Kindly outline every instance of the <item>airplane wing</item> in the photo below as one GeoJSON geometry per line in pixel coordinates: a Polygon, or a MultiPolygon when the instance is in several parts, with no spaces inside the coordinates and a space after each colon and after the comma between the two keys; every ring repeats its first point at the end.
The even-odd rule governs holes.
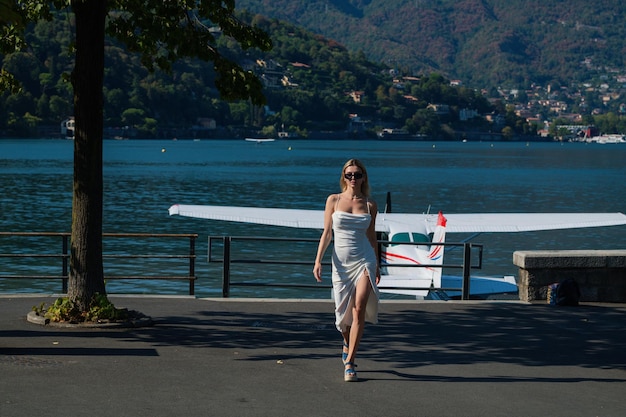
{"type": "Polygon", "coordinates": [[[447,222],[446,233],[461,233],[468,232],[473,233],[496,232],[519,232],[596,227],[626,225],[626,215],[619,213],[483,213],[481,214],[446,214],[447,222]]]}
{"type": "MultiPolygon", "coordinates": [[[[474,233],[521,232],[564,229],[597,227],[626,225],[626,215],[619,213],[475,213],[473,214],[444,214],[447,220],[446,233],[474,233]]],[[[405,225],[410,231],[410,226],[422,222],[426,222],[429,230],[434,230],[437,219],[437,214],[382,213],[377,216],[377,224],[388,222],[405,225]]]]}
{"type": "MultiPolygon", "coordinates": [[[[273,208],[205,205],[190,205],[174,204],[169,209],[169,214],[197,218],[225,221],[260,224],[298,228],[323,229],[324,211],[319,210],[273,208]]],[[[392,214],[377,214],[376,231],[383,232],[389,231],[388,221],[407,225],[407,230],[411,230],[415,222],[424,222],[430,216],[423,214],[413,214],[396,213],[392,214]]],[[[433,221],[433,228],[436,224],[436,215],[433,221]]]]}
{"type": "MultiPolygon", "coordinates": [[[[232,206],[198,205],[188,205],[174,204],[169,209],[169,214],[181,216],[216,220],[271,225],[298,228],[323,229],[324,211],[320,210],[291,209],[232,206]]],[[[388,231],[388,226],[382,221],[377,221],[376,231],[388,231]]],[[[420,221],[424,221],[426,215],[414,215],[418,216],[420,221]]],[[[408,222],[413,221],[415,217],[409,217],[408,222]]],[[[393,216],[404,216],[399,214],[393,216]]]]}
{"type": "MultiPolygon", "coordinates": [[[[626,225],[626,215],[619,213],[478,213],[474,214],[445,214],[447,220],[446,233],[526,232],[533,231],[626,225]]],[[[217,220],[300,228],[323,229],[324,210],[314,210],[206,205],[186,205],[174,204],[169,209],[169,214],[182,216],[217,220]]],[[[438,214],[386,213],[377,214],[376,231],[389,231],[389,224],[406,225],[408,231],[417,224],[425,222],[431,231],[435,229],[438,214]]]]}
{"type": "Polygon", "coordinates": [[[216,220],[260,224],[299,228],[323,229],[324,214],[323,210],[312,210],[269,208],[229,206],[191,205],[183,205],[175,204],[169,208],[169,214],[182,216],[216,220]]]}

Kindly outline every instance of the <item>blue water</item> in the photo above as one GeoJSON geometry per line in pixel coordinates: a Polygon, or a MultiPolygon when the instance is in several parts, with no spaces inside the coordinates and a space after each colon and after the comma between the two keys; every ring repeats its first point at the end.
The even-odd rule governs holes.
{"type": "MultiPolygon", "coordinates": [[[[454,143],[355,141],[282,141],[260,144],[238,141],[112,141],[104,142],[104,231],[114,233],[199,233],[196,293],[199,297],[221,295],[221,265],[207,263],[207,236],[212,235],[299,236],[318,237],[320,232],[220,222],[167,216],[171,204],[208,204],[323,209],[327,194],[338,191],[339,172],[344,162],[353,156],[363,160],[368,168],[373,194],[382,210],[387,191],[391,192],[395,212],[545,212],[625,212],[626,146],[571,143],[454,143]]],[[[0,231],[21,232],[69,232],[71,223],[73,143],[65,140],[0,140],[0,231]]],[[[491,275],[516,274],[511,255],[516,250],[557,249],[626,249],[626,227],[512,234],[482,234],[472,241],[485,245],[482,273],[491,275]]],[[[240,275],[263,282],[291,281],[313,283],[310,264],[289,269],[253,266],[241,267],[240,275]]],[[[106,284],[110,292],[186,294],[187,287],[184,283],[160,281],[121,282],[112,281],[106,284]]],[[[244,288],[233,290],[232,295],[326,297],[326,290],[244,288]]],[[[59,292],[59,284],[43,281],[0,280],[0,292],[59,292]]],[[[304,248],[285,247],[279,254],[314,260],[315,245],[304,248]]],[[[150,244],[148,251],[185,253],[187,247],[175,248],[167,240],[150,244]]],[[[2,257],[2,272],[21,273],[20,269],[38,269],[37,265],[17,265],[2,257]]],[[[138,267],[146,274],[158,273],[164,266],[144,260],[138,267]]],[[[8,246],[31,244],[6,240],[0,243],[0,252],[6,252],[8,246]]],[[[108,250],[122,252],[126,249],[113,242],[104,244],[108,250]]],[[[448,235],[447,241],[459,241],[467,236],[448,235]]]]}

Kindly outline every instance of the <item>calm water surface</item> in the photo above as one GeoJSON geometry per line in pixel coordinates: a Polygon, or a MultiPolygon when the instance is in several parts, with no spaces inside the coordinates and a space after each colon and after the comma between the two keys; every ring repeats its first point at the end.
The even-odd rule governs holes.
{"type": "MultiPolygon", "coordinates": [[[[338,191],[339,170],[348,158],[357,157],[368,166],[373,194],[382,210],[387,191],[391,192],[395,212],[525,212],[625,212],[626,146],[542,143],[459,143],[348,141],[278,141],[260,145],[243,141],[104,141],[104,232],[168,233],[199,233],[196,293],[199,297],[221,295],[221,266],[207,263],[207,236],[212,235],[296,236],[319,237],[319,231],[311,231],[210,221],[168,216],[167,208],[174,203],[231,205],[323,209],[327,194],[338,191]]],[[[68,232],[71,224],[73,143],[65,140],[0,140],[0,230],[14,232],[68,232]]],[[[482,234],[472,241],[485,245],[482,273],[493,275],[517,274],[512,262],[512,251],[543,249],[626,249],[626,227],[508,234],[482,234]]],[[[310,264],[288,270],[255,267],[240,271],[247,278],[267,282],[284,280],[313,283],[310,264]]],[[[187,293],[187,284],[158,281],[126,282],[112,281],[106,285],[110,292],[187,293]]],[[[0,280],[0,292],[59,292],[59,283],[8,280],[0,280]]],[[[285,290],[233,289],[233,296],[270,296],[327,297],[326,290],[285,290]]],[[[283,256],[313,261],[316,247],[288,247],[277,250],[283,256]]],[[[15,265],[13,261],[2,259],[2,273],[30,273],[42,267],[35,263],[15,265]]],[[[0,252],[7,252],[7,247],[24,245],[23,251],[49,246],[49,242],[24,242],[4,239],[0,244],[0,252]]],[[[146,243],[148,252],[187,251],[186,243],[179,249],[166,242],[146,243]]],[[[144,261],[138,267],[146,274],[163,272],[163,265],[144,261]]],[[[127,248],[114,242],[105,243],[105,250],[124,252],[127,248]]],[[[448,234],[448,241],[459,241],[467,236],[448,234]]]]}

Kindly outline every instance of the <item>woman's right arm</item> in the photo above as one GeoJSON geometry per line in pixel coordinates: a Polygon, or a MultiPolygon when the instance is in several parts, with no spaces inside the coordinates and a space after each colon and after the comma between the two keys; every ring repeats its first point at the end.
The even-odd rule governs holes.
{"type": "Polygon", "coordinates": [[[318,282],[322,282],[322,260],[326,250],[332,239],[332,215],[334,211],[336,196],[331,194],[327,199],[324,214],[324,229],[320,238],[313,272],[315,278],[318,282]]]}

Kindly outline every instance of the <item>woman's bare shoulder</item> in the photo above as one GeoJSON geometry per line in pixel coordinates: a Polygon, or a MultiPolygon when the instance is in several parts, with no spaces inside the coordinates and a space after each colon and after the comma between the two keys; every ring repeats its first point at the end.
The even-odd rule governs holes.
{"type": "Polygon", "coordinates": [[[368,199],[368,202],[367,202],[369,206],[372,211],[376,212],[378,208],[378,206],[375,200],[372,199],[368,199]]]}
{"type": "Polygon", "coordinates": [[[326,200],[326,205],[325,203],[326,208],[334,208],[339,198],[339,194],[329,194],[326,200]]]}

